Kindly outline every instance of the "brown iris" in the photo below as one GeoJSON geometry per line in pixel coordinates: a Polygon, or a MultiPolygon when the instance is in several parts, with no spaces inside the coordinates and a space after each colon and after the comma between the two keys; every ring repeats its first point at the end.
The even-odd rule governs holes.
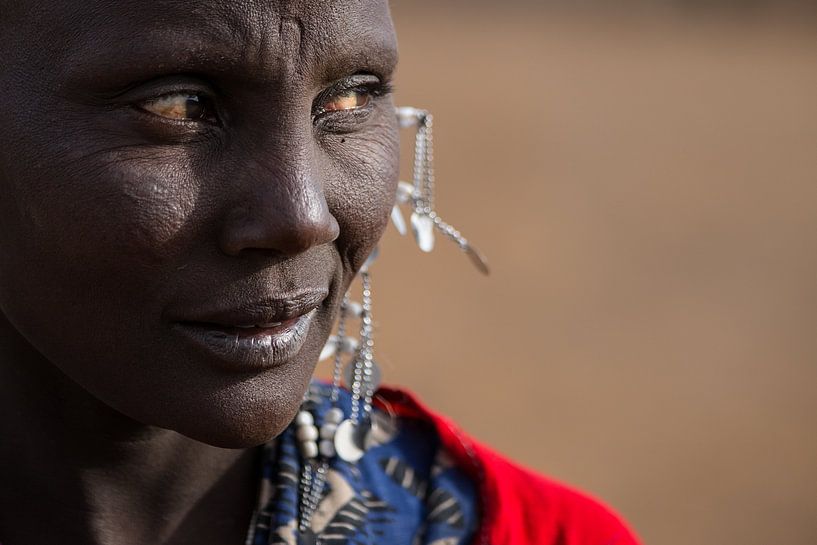
{"type": "Polygon", "coordinates": [[[353,110],[365,107],[369,104],[370,98],[370,94],[354,90],[348,90],[334,96],[322,105],[322,110],[326,112],[332,112],[353,110]]]}
{"type": "Polygon", "coordinates": [[[191,120],[195,121],[208,119],[212,116],[209,106],[205,98],[197,94],[185,93],[174,93],[172,94],[164,95],[149,101],[143,104],[142,108],[149,112],[162,117],[173,120],[187,121],[191,120]]]}

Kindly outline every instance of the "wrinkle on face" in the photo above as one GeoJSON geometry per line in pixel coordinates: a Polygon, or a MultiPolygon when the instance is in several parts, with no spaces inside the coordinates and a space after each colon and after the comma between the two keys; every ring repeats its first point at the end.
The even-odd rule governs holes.
{"type": "Polygon", "coordinates": [[[40,18],[21,25],[14,37],[0,31],[0,42],[38,43],[39,48],[4,48],[0,113],[0,250],[14,255],[0,264],[0,297],[7,319],[50,361],[94,397],[139,422],[171,429],[211,444],[246,445],[267,439],[282,429],[296,409],[347,286],[380,237],[394,201],[398,158],[397,125],[391,100],[384,96],[364,123],[343,134],[321,129],[312,117],[315,98],[333,83],[362,71],[388,80],[396,61],[395,39],[386,0],[200,1],[161,0],[29,0],[23,3],[40,18]],[[297,364],[243,381],[226,379],[180,346],[166,321],[167,310],[208,298],[252,300],[262,294],[288,293],[317,285],[331,292],[297,364]],[[179,73],[212,91],[227,112],[220,125],[189,134],[141,114],[124,97],[179,73]],[[219,235],[230,231],[236,252],[225,252],[219,235]]]}
{"type": "Polygon", "coordinates": [[[236,73],[254,66],[247,79],[268,84],[287,78],[287,74],[304,74],[317,70],[326,71],[324,81],[335,79],[356,66],[386,73],[392,71],[397,61],[396,43],[387,4],[378,0],[370,2],[338,2],[331,0],[315,0],[273,3],[260,1],[240,2],[182,2],[174,0],[153,0],[153,9],[144,9],[144,3],[136,0],[117,2],[117,10],[129,12],[132,23],[123,27],[111,24],[106,1],[83,3],[82,9],[63,12],[50,11],[46,16],[61,22],[56,29],[42,27],[36,39],[47,46],[55,43],[54,53],[64,57],[54,64],[72,72],[82,72],[83,66],[104,76],[105,67],[111,69],[130,56],[138,57],[132,69],[164,67],[168,72],[178,66],[236,73]],[[164,53],[168,51],[175,51],[170,59],[164,53]]]}

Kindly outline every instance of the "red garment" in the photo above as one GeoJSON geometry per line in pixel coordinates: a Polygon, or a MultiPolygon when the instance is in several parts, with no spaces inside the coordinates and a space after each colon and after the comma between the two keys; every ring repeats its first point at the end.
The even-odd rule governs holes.
{"type": "Polygon", "coordinates": [[[479,485],[481,502],[482,526],[473,545],[639,545],[638,539],[618,516],[599,502],[575,490],[540,476],[513,463],[470,438],[449,420],[427,409],[409,393],[397,389],[383,388],[378,391],[377,402],[383,409],[405,418],[417,418],[430,422],[435,426],[443,444],[454,459],[479,485]]]}

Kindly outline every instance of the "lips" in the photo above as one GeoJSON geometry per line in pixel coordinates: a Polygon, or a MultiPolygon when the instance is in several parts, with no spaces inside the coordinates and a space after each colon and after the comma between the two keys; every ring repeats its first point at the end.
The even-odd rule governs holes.
{"type": "Polygon", "coordinates": [[[233,325],[213,322],[201,321],[189,321],[181,322],[181,324],[187,327],[196,328],[207,331],[219,331],[229,335],[239,336],[240,338],[249,337],[259,337],[267,335],[274,335],[282,333],[286,331],[298,322],[299,317],[278,322],[272,322],[259,324],[245,325],[233,325]]]}
{"type": "Polygon", "coordinates": [[[244,371],[265,369],[286,363],[299,353],[307,336],[312,319],[329,293],[325,290],[314,290],[285,297],[263,298],[226,308],[206,309],[184,312],[172,321],[174,330],[182,335],[185,340],[214,360],[223,368],[244,371]]]}
{"type": "Polygon", "coordinates": [[[285,323],[283,322],[271,322],[266,324],[242,325],[237,325],[234,327],[241,329],[271,329],[279,327],[285,323]]]}
{"type": "Polygon", "coordinates": [[[212,310],[206,309],[187,312],[172,321],[183,323],[217,326],[223,328],[248,329],[267,329],[280,327],[290,321],[297,319],[318,307],[324,301],[328,294],[327,290],[313,290],[282,297],[263,297],[250,301],[212,310]]]}

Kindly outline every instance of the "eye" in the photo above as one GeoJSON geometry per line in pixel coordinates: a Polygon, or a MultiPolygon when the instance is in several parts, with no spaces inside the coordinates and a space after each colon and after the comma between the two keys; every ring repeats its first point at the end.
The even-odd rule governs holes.
{"type": "Polygon", "coordinates": [[[368,106],[371,100],[371,95],[368,90],[356,89],[348,89],[328,98],[328,100],[319,107],[322,112],[334,112],[354,110],[368,106]]]}
{"type": "Polygon", "coordinates": [[[218,122],[213,105],[210,99],[200,94],[187,92],[178,92],[160,96],[156,98],[140,103],[138,107],[157,116],[176,121],[202,121],[214,123],[218,122]]]}
{"type": "Polygon", "coordinates": [[[334,119],[331,123],[350,123],[353,118],[362,121],[363,117],[355,116],[370,113],[377,98],[391,93],[391,86],[374,75],[366,74],[357,74],[338,82],[321,93],[315,100],[313,104],[313,117],[316,121],[334,119]]]}

